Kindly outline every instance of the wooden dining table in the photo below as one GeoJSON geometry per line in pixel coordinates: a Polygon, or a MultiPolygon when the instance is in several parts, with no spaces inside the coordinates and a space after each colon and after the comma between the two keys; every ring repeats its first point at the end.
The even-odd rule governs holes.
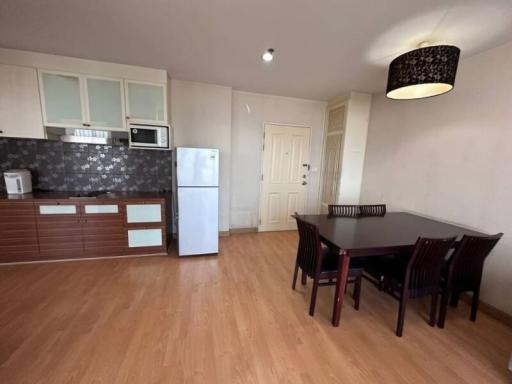
{"type": "Polygon", "coordinates": [[[485,236],[486,234],[455,225],[404,212],[391,212],[379,217],[361,217],[357,218],[331,217],[324,215],[300,215],[301,219],[317,226],[322,241],[330,247],[338,250],[339,256],[338,277],[336,283],[336,290],[332,316],[332,323],[335,327],[339,326],[342,305],[347,282],[350,259],[360,257],[376,257],[393,254],[402,254],[412,251],[418,237],[443,238],[456,236],[459,241],[464,234],[476,236],[485,236]]]}

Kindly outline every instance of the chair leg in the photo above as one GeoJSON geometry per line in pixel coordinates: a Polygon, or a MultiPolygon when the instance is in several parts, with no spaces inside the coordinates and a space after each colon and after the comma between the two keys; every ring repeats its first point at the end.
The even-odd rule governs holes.
{"type": "Polygon", "coordinates": [[[431,308],[430,315],[430,320],[429,325],[433,327],[436,325],[437,310],[438,298],[438,293],[433,293],[435,294],[432,294],[431,308]]]}
{"type": "Polygon", "coordinates": [[[396,332],[397,337],[402,337],[406,310],[407,300],[408,302],[408,296],[406,293],[402,293],[400,300],[399,310],[398,317],[396,332]]]}
{"type": "Polygon", "coordinates": [[[461,293],[453,291],[451,295],[450,306],[454,308],[457,308],[460,296],[460,294],[461,293]]]}
{"type": "Polygon", "coordinates": [[[299,265],[297,264],[296,263],[295,267],[293,279],[292,285],[292,289],[295,290],[296,285],[296,281],[298,276],[299,265]]]}
{"type": "Polygon", "coordinates": [[[314,314],[316,303],[317,292],[319,284],[319,280],[315,278],[313,281],[313,284],[311,296],[310,308],[309,312],[310,316],[314,316],[314,314]]]}
{"type": "Polygon", "coordinates": [[[480,289],[478,287],[473,293],[473,295],[471,307],[471,313],[470,320],[474,322],[476,321],[476,319],[479,303],[479,293],[480,289]]]}
{"type": "Polygon", "coordinates": [[[438,322],[438,327],[440,328],[444,328],[445,320],[446,320],[448,303],[450,295],[450,293],[448,290],[444,290],[442,294],[441,301],[439,317],[438,322]]]}
{"type": "Polygon", "coordinates": [[[361,291],[362,285],[362,275],[359,275],[356,279],[354,287],[353,295],[354,303],[354,308],[357,310],[359,310],[360,302],[361,291]]]}
{"type": "Polygon", "coordinates": [[[301,281],[302,285],[306,285],[307,280],[307,276],[304,270],[303,269],[301,277],[301,281]]]}

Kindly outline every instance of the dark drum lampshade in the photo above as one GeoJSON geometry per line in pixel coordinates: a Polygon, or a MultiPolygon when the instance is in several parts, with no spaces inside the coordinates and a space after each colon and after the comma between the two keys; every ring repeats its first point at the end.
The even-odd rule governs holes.
{"type": "Polygon", "coordinates": [[[392,99],[414,99],[430,97],[442,94],[451,90],[454,86],[460,52],[458,47],[447,45],[439,45],[419,48],[401,55],[392,61],[389,68],[386,96],[392,99]]]}

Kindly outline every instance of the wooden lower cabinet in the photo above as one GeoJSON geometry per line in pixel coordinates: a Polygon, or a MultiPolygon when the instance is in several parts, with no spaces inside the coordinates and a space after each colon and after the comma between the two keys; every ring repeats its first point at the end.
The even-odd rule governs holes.
{"type": "Polygon", "coordinates": [[[7,262],[19,262],[33,260],[38,255],[39,251],[36,220],[34,205],[32,202],[17,202],[16,204],[8,203],[0,203],[0,263],[7,262]]]}
{"type": "Polygon", "coordinates": [[[42,260],[51,259],[71,259],[84,257],[83,241],[82,236],[82,226],[79,205],[65,201],[40,204],[36,202],[36,212],[40,254],[38,259],[42,260]]]}
{"type": "MultiPolygon", "coordinates": [[[[152,216],[148,222],[144,222],[144,215],[139,212],[137,222],[130,223],[131,216],[127,216],[127,206],[144,205],[153,208],[155,204],[162,204],[162,213],[166,212],[164,199],[145,201],[118,200],[114,201],[109,200],[89,202],[72,202],[68,200],[38,202],[0,201],[0,263],[44,260],[89,258],[144,254],[167,254],[167,235],[165,215],[157,222],[152,216]]],[[[155,210],[148,209],[149,214],[155,210]]]]}
{"type": "Polygon", "coordinates": [[[127,246],[127,232],[124,226],[124,204],[108,202],[110,203],[102,205],[98,204],[82,204],[82,227],[84,250],[86,257],[119,256],[126,254],[127,246]]]}

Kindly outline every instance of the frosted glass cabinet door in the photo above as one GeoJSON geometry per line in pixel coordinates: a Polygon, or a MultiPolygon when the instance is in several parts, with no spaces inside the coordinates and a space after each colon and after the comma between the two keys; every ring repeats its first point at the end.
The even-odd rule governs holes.
{"type": "Polygon", "coordinates": [[[146,229],[128,230],[128,245],[130,248],[139,247],[163,246],[162,235],[162,229],[157,229],[146,229]]]}
{"type": "Polygon", "coordinates": [[[165,94],[166,92],[165,85],[161,84],[153,84],[138,82],[126,81],[127,116],[133,120],[141,120],[166,123],[167,118],[165,105],[166,101],[165,94]]]}
{"type": "Polygon", "coordinates": [[[162,206],[159,204],[127,204],[126,207],[127,223],[158,223],[162,221],[162,206]]]}
{"type": "Polygon", "coordinates": [[[79,76],[70,74],[63,74],[47,72],[41,72],[41,83],[44,113],[45,121],[45,125],[64,126],[82,126],[83,122],[81,93],[79,76]]]}
{"type": "Polygon", "coordinates": [[[123,80],[87,77],[85,79],[88,107],[88,122],[92,125],[90,127],[124,129],[125,116],[123,108],[123,80]]]}

